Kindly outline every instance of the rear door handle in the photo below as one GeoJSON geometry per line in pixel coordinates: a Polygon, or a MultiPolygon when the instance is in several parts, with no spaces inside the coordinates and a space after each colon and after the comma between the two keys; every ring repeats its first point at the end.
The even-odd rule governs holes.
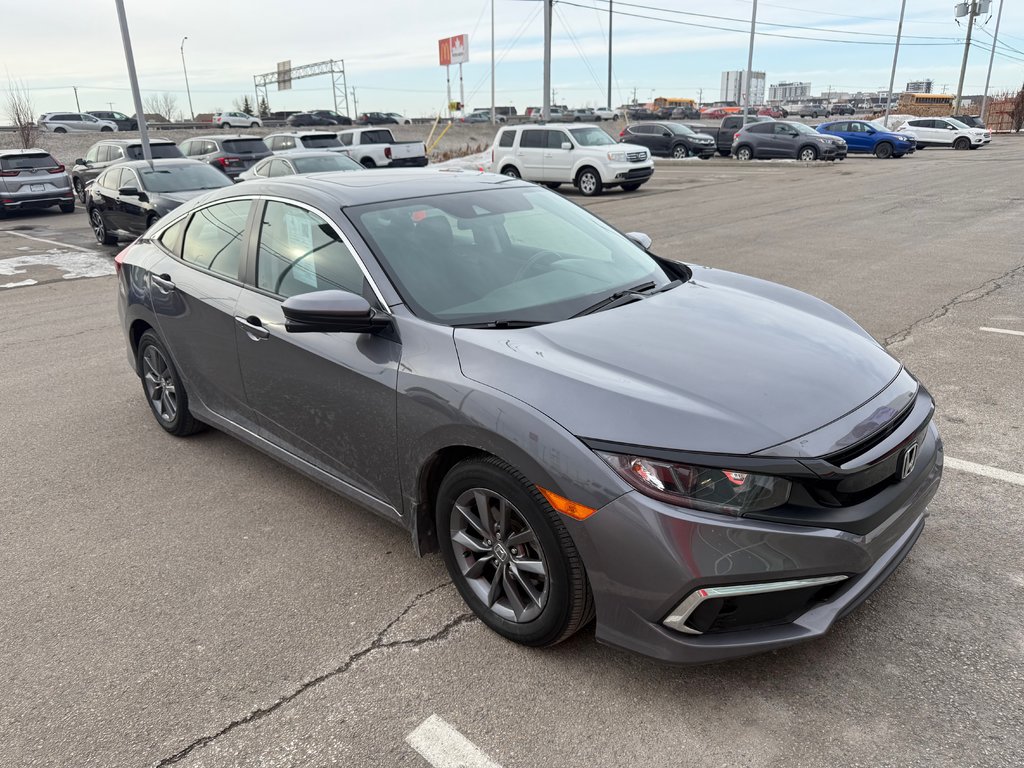
{"type": "Polygon", "coordinates": [[[158,286],[163,292],[167,293],[175,290],[176,286],[168,274],[163,274],[161,275],[151,275],[151,282],[158,286]]]}
{"type": "Polygon", "coordinates": [[[262,326],[261,320],[255,316],[250,316],[246,318],[235,316],[236,323],[243,328],[251,340],[256,341],[264,340],[268,338],[270,334],[268,330],[262,326]]]}

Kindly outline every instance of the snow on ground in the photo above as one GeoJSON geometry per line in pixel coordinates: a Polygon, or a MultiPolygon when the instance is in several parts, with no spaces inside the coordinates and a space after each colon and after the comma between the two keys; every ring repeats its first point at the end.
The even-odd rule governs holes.
{"type": "Polygon", "coordinates": [[[488,171],[490,164],[490,151],[488,151],[444,161],[430,163],[430,168],[447,168],[488,171]]]}
{"type": "MultiPolygon", "coordinates": [[[[102,276],[115,274],[113,262],[109,257],[94,251],[71,251],[53,248],[43,253],[28,254],[0,260],[0,276],[11,276],[27,273],[27,267],[53,267],[63,272],[62,279],[70,279],[102,276]]],[[[35,280],[23,280],[19,282],[11,282],[0,284],[0,288],[12,288],[35,284],[35,280]]]]}

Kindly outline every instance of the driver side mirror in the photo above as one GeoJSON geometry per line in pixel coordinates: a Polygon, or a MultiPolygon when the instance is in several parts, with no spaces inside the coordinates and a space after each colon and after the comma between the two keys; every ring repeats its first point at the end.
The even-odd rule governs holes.
{"type": "Polygon", "coordinates": [[[81,158],[77,158],[74,162],[75,165],[87,165],[90,163],[85,159],[81,158]]]}
{"type": "Polygon", "coordinates": [[[293,333],[317,332],[378,333],[391,327],[391,319],[388,315],[375,311],[366,299],[351,292],[340,290],[326,290],[297,295],[289,298],[281,304],[286,321],[286,331],[293,333]]]}
{"type": "Polygon", "coordinates": [[[647,234],[639,232],[628,232],[625,236],[645,250],[649,250],[652,244],[652,239],[647,234]]]}
{"type": "Polygon", "coordinates": [[[136,197],[142,202],[148,201],[148,197],[145,193],[140,191],[138,188],[129,186],[119,188],[118,194],[124,197],[136,197]]]}
{"type": "Polygon", "coordinates": [[[569,142],[562,142],[561,145],[561,149],[564,150],[569,150],[573,149],[573,145],[569,142]]]}

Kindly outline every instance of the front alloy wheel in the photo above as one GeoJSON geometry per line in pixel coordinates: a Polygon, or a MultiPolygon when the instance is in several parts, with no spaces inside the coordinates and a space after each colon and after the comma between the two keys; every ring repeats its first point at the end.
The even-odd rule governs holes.
{"type": "Polygon", "coordinates": [[[577,182],[578,187],[584,196],[595,196],[600,194],[603,188],[603,185],[597,172],[590,168],[585,168],[580,172],[577,182]]]}
{"type": "Polygon", "coordinates": [[[689,153],[685,145],[678,145],[673,148],[671,157],[674,159],[682,159],[687,157],[689,153]]]}
{"type": "Polygon", "coordinates": [[[808,162],[815,161],[817,158],[817,152],[814,148],[810,147],[805,147],[800,151],[799,158],[801,161],[808,162]]]}

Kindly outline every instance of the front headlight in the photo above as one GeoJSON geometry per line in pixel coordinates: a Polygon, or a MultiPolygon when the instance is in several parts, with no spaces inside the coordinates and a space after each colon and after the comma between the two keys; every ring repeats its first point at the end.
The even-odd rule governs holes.
{"type": "Polygon", "coordinates": [[[608,153],[608,157],[609,161],[618,162],[626,162],[626,152],[622,151],[613,151],[608,153]]]}
{"type": "Polygon", "coordinates": [[[711,468],[672,462],[631,455],[602,452],[597,454],[632,486],[650,497],[676,505],[706,511],[738,516],[748,512],[762,511],[780,506],[788,500],[792,484],[784,478],[732,470],[711,468]]]}

